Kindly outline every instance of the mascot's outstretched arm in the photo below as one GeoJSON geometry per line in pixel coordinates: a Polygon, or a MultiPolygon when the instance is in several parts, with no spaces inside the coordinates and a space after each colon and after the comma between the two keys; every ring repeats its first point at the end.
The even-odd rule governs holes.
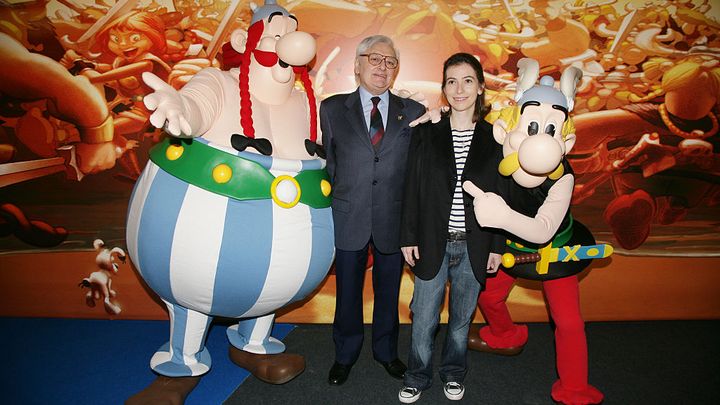
{"type": "Polygon", "coordinates": [[[503,229],[527,241],[539,244],[547,243],[557,232],[568,210],[574,184],[574,177],[568,174],[559,179],[550,189],[547,197],[533,218],[512,210],[503,198],[494,193],[484,191],[468,181],[463,184],[463,189],[474,197],[474,211],[478,222],[481,226],[485,226],[503,229]]]}
{"type": "Polygon", "coordinates": [[[193,137],[204,133],[211,127],[212,119],[220,108],[221,102],[216,92],[200,91],[193,90],[198,87],[206,88],[205,82],[212,81],[212,67],[198,73],[194,80],[179,91],[155,75],[149,72],[142,73],[143,81],[155,91],[144,97],[143,101],[147,108],[153,112],[150,117],[151,124],[157,128],[165,128],[167,132],[176,137],[193,137]]]}

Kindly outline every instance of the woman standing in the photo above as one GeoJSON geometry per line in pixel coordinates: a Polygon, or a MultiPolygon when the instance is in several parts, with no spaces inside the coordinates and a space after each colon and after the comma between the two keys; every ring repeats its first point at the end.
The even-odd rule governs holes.
{"type": "Polygon", "coordinates": [[[496,169],[502,156],[500,146],[493,140],[491,126],[482,119],[488,110],[484,103],[484,77],[481,65],[474,56],[464,53],[456,53],[446,60],[443,67],[442,93],[451,110],[436,124],[426,123],[415,128],[412,136],[403,204],[401,232],[401,250],[416,277],[411,307],[413,315],[412,333],[408,367],[404,380],[404,386],[397,395],[401,403],[414,403],[432,383],[433,371],[431,359],[434,337],[439,321],[446,283],[450,282],[449,314],[448,329],[442,353],[442,363],[439,370],[446,397],[452,400],[460,400],[464,394],[463,382],[466,371],[467,333],[474,313],[476,300],[487,272],[496,272],[500,263],[500,253],[504,248],[505,237],[493,230],[481,228],[475,219],[471,197],[463,192],[461,185],[464,180],[478,181],[483,189],[495,189],[496,169]]]}

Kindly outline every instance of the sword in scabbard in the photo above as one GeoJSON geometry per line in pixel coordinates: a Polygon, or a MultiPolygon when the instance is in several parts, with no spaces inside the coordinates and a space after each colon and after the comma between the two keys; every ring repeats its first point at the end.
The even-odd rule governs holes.
{"type": "Polygon", "coordinates": [[[538,274],[547,274],[550,263],[597,259],[608,257],[613,254],[613,247],[608,244],[583,245],[563,246],[554,248],[550,244],[540,249],[535,253],[519,254],[505,253],[502,257],[502,263],[505,268],[511,268],[517,264],[532,263],[536,263],[536,270],[538,274]]]}

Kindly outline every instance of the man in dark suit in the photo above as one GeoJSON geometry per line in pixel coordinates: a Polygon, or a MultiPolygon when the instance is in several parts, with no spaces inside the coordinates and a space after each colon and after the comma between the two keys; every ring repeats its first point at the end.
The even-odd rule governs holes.
{"type": "Polygon", "coordinates": [[[403,183],[411,130],[408,124],[426,111],[418,102],[391,94],[388,90],[397,74],[399,65],[398,54],[391,39],[381,35],[366,37],[356,48],[355,73],[360,87],[352,93],[335,95],[323,101],[319,107],[323,142],[327,155],[327,167],[333,186],[332,208],[335,227],[336,310],[333,326],[333,337],[335,345],[335,361],[329,373],[328,382],[333,385],[343,385],[359,355],[363,340],[363,304],[362,295],[368,250],[372,244],[374,259],[372,272],[374,296],[372,335],[373,356],[393,378],[402,379],[406,368],[397,355],[398,322],[398,299],[403,260],[399,247],[399,236],[403,183]]]}

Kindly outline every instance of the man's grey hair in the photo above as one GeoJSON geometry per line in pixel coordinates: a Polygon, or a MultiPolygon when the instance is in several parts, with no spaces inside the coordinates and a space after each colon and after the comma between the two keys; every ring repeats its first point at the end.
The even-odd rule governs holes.
{"type": "Polygon", "coordinates": [[[356,59],[360,55],[366,53],[368,49],[369,49],[376,44],[383,43],[388,45],[393,48],[395,53],[395,57],[399,60],[400,56],[399,50],[396,48],[392,39],[384,35],[374,35],[364,38],[358,45],[356,51],[356,59]]]}

